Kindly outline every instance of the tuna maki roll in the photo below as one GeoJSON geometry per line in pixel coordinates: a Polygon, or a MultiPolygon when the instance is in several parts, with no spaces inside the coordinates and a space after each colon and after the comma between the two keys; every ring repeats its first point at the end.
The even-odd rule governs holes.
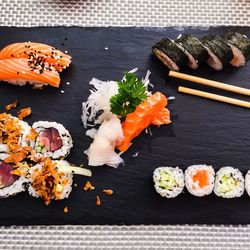
{"type": "Polygon", "coordinates": [[[189,167],[188,167],[185,172],[185,181],[187,190],[193,195],[200,197],[211,194],[213,190],[214,186],[214,177],[215,173],[213,168],[211,167],[213,166],[201,165],[193,165],[189,167]]]}
{"type": "Polygon", "coordinates": [[[220,36],[208,35],[209,36],[205,36],[202,40],[203,45],[204,45],[208,52],[209,56],[206,62],[209,65],[214,69],[217,70],[222,70],[222,68],[230,62],[233,58],[233,53],[231,48],[220,36]]]}
{"type": "Polygon", "coordinates": [[[154,185],[156,192],[160,194],[163,197],[169,198],[173,198],[177,196],[183,191],[184,185],[184,176],[183,172],[180,168],[176,167],[177,168],[169,167],[159,167],[154,170],[153,177],[154,185]]]}
{"type": "Polygon", "coordinates": [[[188,65],[190,68],[195,69],[196,69],[201,62],[206,61],[208,57],[208,54],[207,50],[199,40],[195,37],[191,35],[187,34],[181,34],[180,37],[179,35],[175,41],[175,42],[183,51],[187,56],[189,60],[188,65]]]}
{"type": "Polygon", "coordinates": [[[5,198],[16,194],[25,191],[26,183],[28,182],[26,178],[18,176],[19,175],[12,174],[12,172],[15,168],[13,167],[16,165],[7,163],[0,161],[0,198],[5,198]]]}
{"type": "Polygon", "coordinates": [[[53,159],[65,158],[70,152],[71,148],[73,147],[73,143],[72,138],[68,130],[61,124],[54,122],[42,121],[38,121],[40,122],[35,122],[32,127],[37,132],[37,136],[34,142],[33,143],[34,148],[36,152],[36,157],[41,157],[43,156],[50,157],[53,159]]]}
{"type": "Polygon", "coordinates": [[[238,33],[233,33],[226,35],[224,38],[231,48],[234,56],[232,60],[231,59],[230,64],[236,67],[239,67],[244,66],[249,59],[250,57],[250,41],[245,35],[238,33]]]}
{"type": "Polygon", "coordinates": [[[186,65],[188,62],[188,58],[186,54],[177,46],[175,42],[168,38],[165,38],[160,41],[153,46],[152,49],[153,52],[170,70],[179,71],[181,67],[186,65]]]}
{"type": "Polygon", "coordinates": [[[242,174],[237,168],[229,167],[222,167],[216,174],[214,192],[217,196],[224,198],[233,198],[242,196],[244,192],[244,178],[242,174]]]}

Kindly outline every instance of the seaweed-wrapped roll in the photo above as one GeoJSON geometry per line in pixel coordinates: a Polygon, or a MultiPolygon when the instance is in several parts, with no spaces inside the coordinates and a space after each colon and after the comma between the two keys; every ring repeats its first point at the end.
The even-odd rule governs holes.
{"type": "Polygon", "coordinates": [[[195,37],[191,35],[187,34],[183,34],[179,35],[175,41],[175,42],[183,51],[187,56],[189,60],[188,65],[190,68],[195,69],[196,69],[201,62],[206,61],[208,57],[208,53],[206,49],[200,41],[195,37]]]}
{"type": "Polygon", "coordinates": [[[250,58],[250,41],[245,35],[238,33],[233,33],[226,35],[224,38],[231,48],[234,56],[232,60],[231,59],[230,64],[236,67],[240,67],[245,65],[246,63],[250,58]]]}
{"type": "Polygon", "coordinates": [[[207,60],[207,64],[211,66],[213,69],[218,70],[222,70],[222,68],[230,62],[233,58],[233,53],[231,48],[220,36],[208,35],[202,39],[203,46],[204,45],[208,52],[209,56],[207,60]]]}
{"type": "Polygon", "coordinates": [[[188,62],[188,58],[186,54],[177,46],[175,42],[168,38],[165,38],[160,41],[153,46],[152,49],[153,52],[170,70],[179,71],[181,67],[186,65],[188,62]]]}
{"type": "Polygon", "coordinates": [[[156,192],[160,194],[163,197],[169,198],[173,198],[177,196],[183,191],[184,185],[184,176],[183,172],[180,168],[176,167],[177,168],[169,167],[159,167],[154,170],[153,176],[154,186],[156,190],[156,192]]]}

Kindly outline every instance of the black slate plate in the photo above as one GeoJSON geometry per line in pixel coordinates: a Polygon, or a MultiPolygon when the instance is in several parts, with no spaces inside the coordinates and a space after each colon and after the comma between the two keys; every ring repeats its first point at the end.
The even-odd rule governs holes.
{"type": "MultiPolygon", "coordinates": [[[[1,27],[0,32],[0,48],[12,42],[31,40],[51,44],[63,50],[67,50],[73,57],[73,63],[69,70],[63,73],[61,89],[66,92],[62,95],[59,90],[48,87],[41,91],[35,91],[29,86],[21,87],[0,83],[0,104],[2,111],[4,105],[18,98],[22,107],[31,106],[33,110],[33,116],[27,121],[31,123],[38,120],[53,120],[64,124],[70,131],[74,140],[74,148],[68,160],[74,163],[87,165],[87,160],[83,153],[91,141],[84,135],[84,130],[80,120],[81,104],[87,97],[89,93],[89,87],[88,82],[94,77],[104,80],[111,80],[120,79],[124,71],[138,67],[140,76],[145,75],[147,68],[152,71],[151,79],[156,89],[170,96],[174,95],[177,99],[168,106],[173,114],[173,124],[167,127],[153,128],[153,137],[141,136],[124,156],[127,165],[116,170],[109,167],[92,168],[93,174],[92,183],[96,186],[96,190],[92,192],[83,192],[82,187],[88,178],[75,177],[75,181],[79,186],[73,190],[69,199],[52,203],[49,207],[45,206],[40,199],[31,198],[26,192],[11,198],[0,200],[0,225],[25,224],[132,224],[221,223],[250,223],[250,198],[245,194],[242,198],[227,200],[212,195],[204,198],[197,198],[190,195],[186,192],[175,199],[169,200],[161,198],[154,190],[152,183],[152,173],[155,168],[162,165],[172,166],[177,165],[185,169],[188,165],[201,163],[211,164],[217,169],[223,166],[230,165],[240,168],[245,174],[250,167],[250,115],[249,110],[242,108],[177,93],[177,87],[179,83],[199,89],[247,99],[242,97],[173,79],[167,79],[167,69],[160,62],[151,55],[151,46],[165,35],[173,39],[180,33],[187,32],[201,37],[210,33],[217,34],[223,34],[230,31],[238,31],[247,34],[250,38],[250,27],[174,28],[65,28],[61,27],[51,28],[9,28],[1,27]],[[111,188],[115,191],[113,196],[106,196],[101,193],[102,188],[111,188]],[[95,206],[95,197],[98,193],[104,205],[99,207],[95,206]],[[133,160],[132,154],[138,149],[138,145],[142,145],[139,156],[133,160]],[[67,205],[70,213],[66,214],[62,210],[67,205]],[[65,84],[68,80],[72,85],[65,84]]],[[[249,88],[250,84],[250,62],[246,67],[237,70],[230,67],[220,72],[216,72],[205,65],[195,72],[184,70],[185,72],[249,88]]]]}

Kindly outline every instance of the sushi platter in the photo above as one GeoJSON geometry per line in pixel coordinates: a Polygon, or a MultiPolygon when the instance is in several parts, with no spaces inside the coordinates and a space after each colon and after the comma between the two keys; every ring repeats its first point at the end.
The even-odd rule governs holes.
{"type": "Polygon", "coordinates": [[[250,27],[242,27],[216,27],[116,28],[43,27],[31,28],[0,27],[0,34],[0,161],[0,225],[51,225],[74,224],[83,225],[96,224],[100,225],[165,224],[250,224],[250,129],[249,96],[250,80],[250,27]]]}

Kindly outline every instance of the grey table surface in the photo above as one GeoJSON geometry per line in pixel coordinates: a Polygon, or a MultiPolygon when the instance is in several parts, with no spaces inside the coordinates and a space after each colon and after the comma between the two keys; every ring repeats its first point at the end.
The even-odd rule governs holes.
{"type": "MultiPolygon", "coordinates": [[[[250,0],[174,0],[73,0],[0,0],[0,26],[54,26],[63,25],[68,26],[72,25],[85,26],[174,26],[189,25],[193,26],[224,25],[235,25],[250,26],[250,0]]],[[[241,249],[250,249],[250,226],[243,226],[179,225],[171,226],[167,225],[151,226],[76,226],[67,225],[63,226],[22,226],[0,227],[0,249],[198,249],[228,249],[232,250],[241,249]]]]}

